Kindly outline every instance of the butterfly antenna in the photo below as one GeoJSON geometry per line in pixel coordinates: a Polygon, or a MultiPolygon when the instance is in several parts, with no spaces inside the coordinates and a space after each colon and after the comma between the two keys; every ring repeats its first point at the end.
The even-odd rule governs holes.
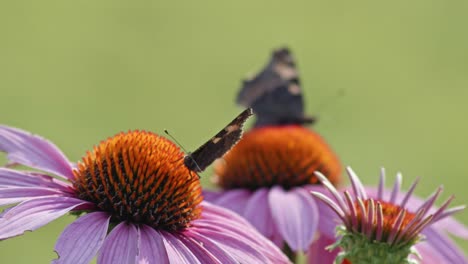
{"type": "Polygon", "coordinates": [[[166,134],[175,142],[176,142],[179,147],[183,149],[182,150],[186,153],[188,153],[184,147],[180,143],[176,138],[171,135],[167,129],[164,129],[165,134],[166,134]]]}
{"type": "MultiPolygon", "coordinates": [[[[169,133],[167,129],[164,129],[164,131],[172,140],[176,142],[179,147],[182,148],[182,149],[186,154],[187,152],[183,146],[169,133]]],[[[178,161],[182,159],[176,159],[176,160],[171,163],[174,163],[178,161]]]]}
{"type": "MultiPolygon", "coordinates": [[[[182,149],[193,162],[199,171],[201,171],[201,169],[198,164],[193,157],[189,154],[191,153],[186,151],[186,150],[175,137],[172,136],[167,129],[164,129],[165,134],[166,134],[175,142],[179,145],[180,149],[181,147],[182,149]]],[[[202,178],[196,172],[194,173],[199,177],[197,178],[202,178]]],[[[190,170],[190,175],[192,178],[191,172],[190,170]]]]}

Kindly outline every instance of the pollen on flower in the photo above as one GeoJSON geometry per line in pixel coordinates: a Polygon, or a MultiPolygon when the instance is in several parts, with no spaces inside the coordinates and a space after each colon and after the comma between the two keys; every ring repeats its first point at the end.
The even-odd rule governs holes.
{"type": "Polygon", "coordinates": [[[189,226],[191,221],[200,217],[201,209],[199,205],[202,199],[200,182],[197,177],[193,177],[189,171],[183,164],[184,155],[177,146],[165,138],[149,132],[141,131],[132,131],[125,133],[121,133],[100,143],[93,151],[87,153],[74,171],[75,177],[74,185],[81,199],[95,203],[98,208],[111,214],[113,222],[129,221],[136,224],[143,223],[158,229],[169,230],[178,230],[189,226]]]}
{"type": "Polygon", "coordinates": [[[341,166],[336,156],[320,136],[314,132],[301,126],[291,125],[289,126],[273,126],[258,128],[245,133],[241,141],[228,153],[224,157],[224,162],[218,162],[215,166],[215,180],[219,186],[225,189],[243,188],[250,189],[280,185],[286,189],[309,184],[319,184],[314,172],[319,171],[325,175],[334,184],[340,181],[341,166]]]}

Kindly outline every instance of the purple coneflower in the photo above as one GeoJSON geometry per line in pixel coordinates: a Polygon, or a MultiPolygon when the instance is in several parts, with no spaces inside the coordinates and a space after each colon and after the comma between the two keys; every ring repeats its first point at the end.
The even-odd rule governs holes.
{"type": "Polygon", "coordinates": [[[215,173],[214,182],[223,189],[218,192],[205,192],[207,200],[230,209],[243,216],[263,234],[278,245],[284,247],[285,251],[307,251],[314,239],[319,223],[320,211],[329,209],[322,204],[317,204],[309,191],[322,189],[313,171],[320,171],[335,183],[339,182],[341,167],[337,158],[320,136],[311,130],[298,125],[283,125],[281,126],[266,126],[253,129],[245,133],[243,138],[231,151],[224,156],[224,160],[215,163],[215,173]]]}
{"type": "Polygon", "coordinates": [[[0,240],[20,235],[29,230],[34,230],[70,212],[82,215],[64,230],[54,247],[59,257],[53,263],[88,263],[97,254],[97,263],[288,263],[287,258],[269,241],[256,232],[247,222],[231,212],[202,201],[200,182],[196,177],[192,177],[183,163],[183,152],[169,140],[149,132],[137,131],[119,134],[102,142],[92,151],[87,153],[75,168],[55,145],[42,138],[14,128],[0,126],[0,151],[7,152],[8,158],[12,163],[24,165],[53,175],[37,172],[0,168],[0,206],[20,203],[6,210],[0,215],[0,240]]]}
{"type": "MultiPolygon", "coordinates": [[[[383,169],[377,190],[366,190],[355,173],[349,167],[347,171],[351,182],[352,192],[345,190],[342,196],[326,177],[317,172],[317,176],[330,192],[334,199],[330,198],[322,193],[314,192],[311,193],[329,206],[336,214],[342,223],[337,229],[338,240],[329,249],[338,249],[332,254],[327,255],[324,251],[318,252],[312,250],[309,255],[309,263],[317,263],[318,260],[322,261],[326,258],[328,262],[336,256],[335,263],[419,263],[418,259],[422,259],[424,263],[467,263],[467,260],[447,235],[448,232],[468,239],[468,229],[454,220],[451,216],[455,213],[463,210],[466,206],[460,206],[447,209],[454,197],[449,197],[438,209],[434,207],[434,203],[443,190],[440,186],[425,202],[415,198],[412,195],[418,181],[414,182],[407,193],[401,192],[402,176],[399,174],[392,190],[387,192],[384,188],[385,174],[383,169]]],[[[332,234],[324,234],[322,241],[332,241],[332,234]]]]}

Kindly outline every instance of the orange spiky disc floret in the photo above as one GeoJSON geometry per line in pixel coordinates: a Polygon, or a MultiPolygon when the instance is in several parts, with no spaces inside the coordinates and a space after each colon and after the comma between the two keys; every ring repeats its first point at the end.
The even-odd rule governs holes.
{"type": "Polygon", "coordinates": [[[319,135],[313,131],[298,125],[290,125],[288,126],[274,126],[257,128],[245,133],[242,139],[229,153],[224,156],[224,161],[215,163],[215,180],[219,186],[225,189],[245,188],[254,190],[263,187],[271,187],[275,185],[279,185],[286,189],[309,184],[319,184],[314,174],[315,171],[320,171],[329,178],[334,185],[340,181],[341,165],[334,153],[319,135]]]}
{"type": "Polygon", "coordinates": [[[375,229],[370,234],[373,240],[382,241],[387,241],[390,236],[397,234],[404,235],[401,231],[405,229],[408,225],[414,218],[416,215],[399,206],[385,201],[370,199],[366,200],[362,201],[364,208],[361,207],[358,201],[355,202],[356,213],[356,217],[358,226],[356,231],[365,233],[367,231],[365,229],[371,228],[375,229]],[[377,223],[378,220],[377,215],[377,210],[368,210],[371,203],[375,204],[371,206],[374,206],[378,203],[382,210],[382,230],[381,235],[377,236],[378,232],[377,231],[378,226],[377,223]],[[367,223],[365,227],[360,225],[363,221],[362,217],[368,218],[364,222],[369,218],[368,213],[371,212],[376,215],[371,218],[374,219],[374,223],[367,223]],[[403,213],[403,218],[399,220],[398,218],[401,217],[403,213]],[[363,208],[365,213],[363,215],[363,208]]]}
{"type": "Polygon", "coordinates": [[[149,132],[141,131],[133,131],[126,133],[121,133],[100,143],[93,151],[87,153],[74,171],[75,177],[74,186],[78,192],[79,198],[95,203],[98,208],[111,214],[114,222],[128,221],[134,223],[143,223],[157,229],[170,230],[178,230],[187,227],[191,221],[200,217],[201,209],[199,205],[202,200],[200,183],[197,177],[193,177],[183,163],[184,155],[177,146],[165,138],[149,132]]]}

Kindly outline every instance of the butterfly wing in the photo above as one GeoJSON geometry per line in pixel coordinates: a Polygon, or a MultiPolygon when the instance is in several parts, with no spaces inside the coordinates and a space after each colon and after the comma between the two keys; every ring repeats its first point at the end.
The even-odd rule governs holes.
{"type": "Polygon", "coordinates": [[[244,106],[253,108],[257,118],[255,126],[312,123],[314,118],[304,116],[304,106],[298,73],[295,66],[295,62],[290,52],[286,47],[273,52],[270,62],[267,65],[257,76],[249,80],[245,81],[237,97],[237,103],[244,106]]]}
{"type": "Polygon", "coordinates": [[[253,113],[251,108],[247,108],[225,127],[212,138],[192,153],[186,156],[184,160],[185,166],[190,170],[198,172],[204,171],[214,160],[221,157],[235,145],[240,139],[242,135],[242,129],[245,122],[253,113]]]}

